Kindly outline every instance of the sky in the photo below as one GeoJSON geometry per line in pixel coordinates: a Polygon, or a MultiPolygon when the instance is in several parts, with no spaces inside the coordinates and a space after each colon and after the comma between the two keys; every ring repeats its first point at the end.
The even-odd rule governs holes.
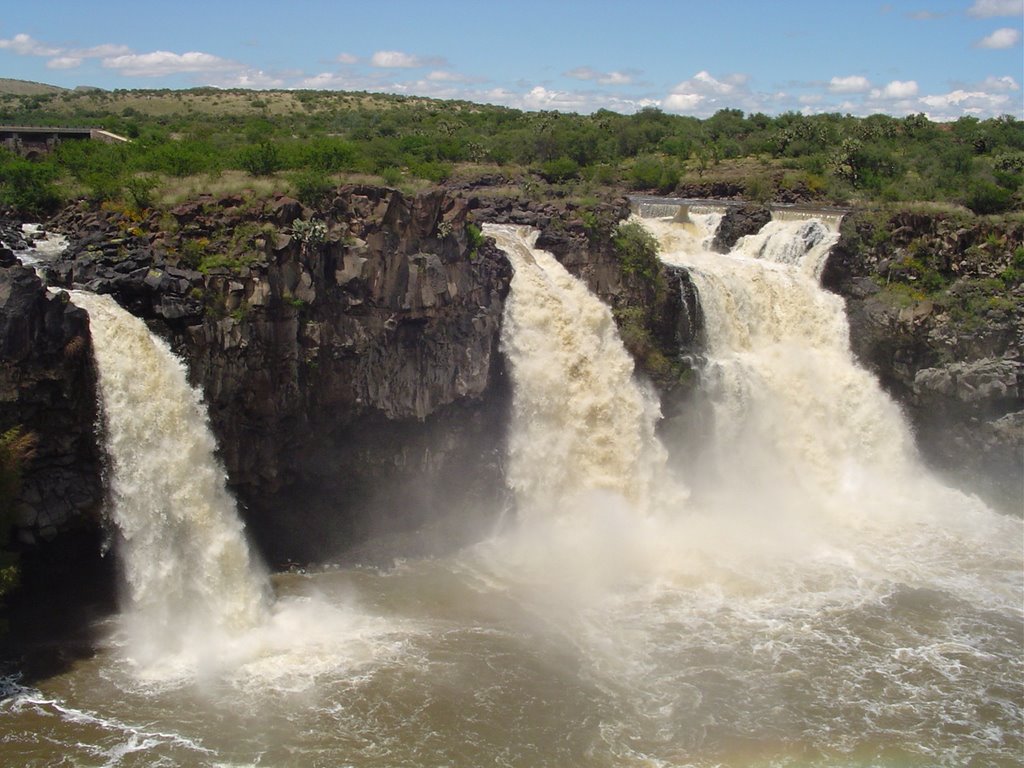
{"type": "Polygon", "coordinates": [[[467,100],[529,109],[588,113],[602,108],[627,113],[651,106],[670,113],[707,117],[723,107],[770,114],[794,111],[900,115],[923,113],[936,120],[1011,115],[1024,119],[1024,0],[702,0],[356,0],[37,0],[33,3],[7,0],[0,14],[0,76],[69,87],[94,86],[107,89],[218,87],[360,90],[467,100]]]}

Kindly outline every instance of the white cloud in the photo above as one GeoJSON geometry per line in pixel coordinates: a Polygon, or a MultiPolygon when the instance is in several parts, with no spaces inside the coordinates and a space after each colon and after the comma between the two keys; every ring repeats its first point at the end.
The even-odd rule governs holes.
{"type": "Polygon", "coordinates": [[[1005,49],[1015,46],[1020,40],[1020,32],[1015,29],[1006,27],[995,30],[992,34],[977,41],[974,46],[989,49],[1005,49]]]}
{"type": "Polygon", "coordinates": [[[690,93],[686,94],[670,94],[662,103],[663,108],[669,111],[676,112],[690,112],[696,109],[705,98],[699,94],[690,93]]]}
{"type": "Polygon", "coordinates": [[[34,39],[28,35],[23,33],[15,35],[12,39],[0,39],[0,49],[10,50],[19,55],[46,56],[57,56],[61,54],[62,49],[48,46],[34,39]]]}
{"type": "Polygon", "coordinates": [[[334,60],[339,63],[349,65],[358,63],[359,59],[358,57],[352,54],[343,52],[337,55],[334,60]]]}
{"type": "Polygon", "coordinates": [[[947,15],[944,13],[927,10],[918,10],[906,14],[908,18],[915,20],[927,21],[940,19],[947,15]]]}
{"type": "Polygon", "coordinates": [[[426,79],[432,83],[476,83],[483,82],[486,78],[474,77],[445,70],[434,70],[427,75],[426,79]]]}
{"type": "Polygon", "coordinates": [[[214,55],[200,52],[188,52],[181,54],[164,51],[156,51],[144,54],[131,54],[109,57],[102,60],[102,67],[117,70],[121,75],[148,77],[164,76],[182,73],[201,73],[220,72],[243,69],[240,64],[214,55]]]}
{"type": "Polygon", "coordinates": [[[72,56],[61,56],[49,60],[46,64],[47,68],[55,70],[66,70],[76,68],[82,64],[84,58],[72,56]]]}
{"type": "Polygon", "coordinates": [[[704,69],[689,79],[678,84],[662,102],[663,107],[670,111],[681,112],[698,116],[707,116],[723,108],[738,108],[750,112],[759,111],[765,103],[773,98],[770,94],[760,94],[752,92],[747,85],[747,76],[739,73],[731,74],[721,79],[715,77],[704,69]]]}
{"type": "Polygon", "coordinates": [[[872,91],[872,96],[879,95],[884,99],[906,99],[916,96],[918,92],[918,85],[916,81],[894,81],[889,82],[881,91],[872,91]]]}
{"type": "Polygon", "coordinates": [[[522,102],[527,109],[573,111],[585,108],[587,99],[577,92],[551,90],[539,85],[534,87],[522,97],[522,102]]]}
{"type": "MultiPolygon", "coordinates": [[[[966,114],[976,115],[980,117],[1014,113],[1015,106],[1011,97],[1003,93],[992,93],[976,90],[970,91],[958,89],[945,94],[927,95],[918,100],[927,107],[926,112],[930,119],[941,121],[954,120],[966,114]]],[[[1015,107],[1019,117],[1019,107],[1015,107]]]]}
{"type": "Polygon", "coordinates": [[[246,70],[240,73],[224,76],[215,76],[207,82],[211,85],[227,88],[270,89],[284,88],[287,82],[280,76],[259,70],[246,70]]]}
{"type": "Polygon", "coordinates": [[[444,66],[446,62],[442,57],[421,57],[398,51],[376,51],[371,58],[372,66],[380,68],[417,68],[435,66],[444,66]]]}
{"type": "Polygon", "coordinates": [[[627,85],[634,83],[634,78],[632,73],[620,71],[601,72],[589,67],[579,67],[565,73],[565,76],[575,79],[587,81],[593,81],[603,85],[627,85]]]}
{"type": "Polygon", "coordinates": [[[1001,16],[1015,16],[1024,15],[1024,0],[975,0],[972,6],[968,9],[967,13],[973,17],[987,18],[1001,16]]]}
{"type": "Polygon", "coordinates": [[[51,70],[73,70],[77,67],[81,67],[83,59],[78,56],[58,56],[46,62],[46,69],[51,70]]]}
{"type": "Polygon", "coordinates": [[[837,77],[832,77],[828,86],[829,91],[836,93],[856,93],[867,92],[872,87],[870,82],[866,77],[853,75],[855,76],[837,77]]]}
{"type": "Polygon", "coordinates": [[[1021,88],[1012,76],[1005,76],[999,77],[989,76],[980,84],[979,88],[986,91],[1016,91],[1021,88]]]}
{"type": "Polygon", "coordinates": [[[131,54],[132,50],[128,46],[116,44],[103,44],[93,47],[68,51],[67,54],[82,58],[103,58],[131,54]]]}

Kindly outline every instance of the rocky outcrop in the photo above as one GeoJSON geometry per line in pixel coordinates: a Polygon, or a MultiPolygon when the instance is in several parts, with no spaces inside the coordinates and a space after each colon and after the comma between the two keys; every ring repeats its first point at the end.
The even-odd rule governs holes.
{"type": "Polygon", "coordinates": [[[93,430],[96,419],[95,381],[92,373],[87,314],[70,304],[66,292],[50,297],[33,270],[18,263],[10,250],[0,247],[0,432],[16,428],[35,437],[36,447],[22,473],[20,493],[14,501],[13,516],[3,518],[14,525],[13,546],[26,546],[90,526],[95,527],[102,496],[99,455],[93,430]]]}
{"type": "Polygon", "coordinates": [[[246,202],[239,198],[199,199],[170,211],[172,218],[134,220],[129,213],[70,211],[58,223],[73,239],[64,260],[50,268],[50,281],[113,294],[119,302],[147,320],[188,361],[191,378],[203,390],[228,474],[256,539],[272,562],[330,559],[364,535],[392,527],[407,528],[460,508],[501,503],[500,461],[506,400],[498,345],[502,307],[512,274],[506,258],[466,228],[467,203],[438,190],[411,198],[388,188],[348,187],[319,209],[309,209],[288,198],[246,202]]]}
{"type": "Polygon", "coordinates": [[[728,253],[742,237],[756,233],[773,218],[771,212],[767,206],[749,204],[738,207],[729,207],[723,216],[712,242],[712,250],[721,253],[728,253]]]}
{"type": "Polygon", "coordinates": [[[915,428],[922,453],[935,466],[999,507],[1018,513],[1024,508],[1024,403],[1024,224],[966,214],[862,211],[847,216],[823,274],[823,283],[846,298],[852,347],[859,359],[878,375],[885,388],[903,405],[915,428]]]}

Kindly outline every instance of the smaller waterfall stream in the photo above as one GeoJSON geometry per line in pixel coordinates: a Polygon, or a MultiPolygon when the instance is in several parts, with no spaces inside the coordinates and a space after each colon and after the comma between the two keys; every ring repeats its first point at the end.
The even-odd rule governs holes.
{"type": "Polygon", "coordinates": [[[111,514],[124,545],[118,547],[126,582],[128,607],[126,618],[136,655],[146,661],[193,646],[197,652],[215,644],[218,637],[251,628],[264,617],[267,580],[259,565],[252,561],[232,497],[226,489],[224,472],[215,456],[215,441],[210,431],[200,393],[188,384],[184,367],[163,341],[151,334],[143,322],[118,306],[111,297],[75,291],[72,300],[89,312],[101,398],[109,466],[111,514]]]}
{"type": "Polygon", "coordinates": [[[514,286],[507,303],[503,344],[510,361],[515,385],[513,425],[509,453],[509,484],[515,492],[522,517],[544,508],[549,512],[595,491],[613,493],[640,511],[650,511],[667,456],[653,431],[660,414],[656,397],[633,380],[633,361],[621,342],[610,310],[548,253],[535,247],[538,232],[522,227],[487,224],[484,229],[510,257],[515,268],[514,286]]]}

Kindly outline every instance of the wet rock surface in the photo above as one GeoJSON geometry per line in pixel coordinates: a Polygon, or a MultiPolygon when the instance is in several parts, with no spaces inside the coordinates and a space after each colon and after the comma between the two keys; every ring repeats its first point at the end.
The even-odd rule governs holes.
{"type": "Polygon", "coordinates": [[[160,220],[86,209],[68,210],[53,224],[69,235],[72,244],[61,260],[47,267],[50,282],[111,294],[126,308],[142,317],[186,359],[193,382],[203,390],[227,473],[257,541],[272,563],[330,559],[370,531],[414,527],[432,514],[503,503],[499,463],[507,396],[498,347],[502,310],[512,273],[505,256],[486,243],[469,244],[465,201],[439,190],[411,198],[381,187],[347,187],[319,210],[285,197],[247,203],[239,198],[203,198],[174,208],[160,220]]]}
{"type": "Polygon", "coordinates": [[[874,372],[911,418],[922,454],[936,467],[1003,510],[1018,514],[1024,509],[1024,291],[1020,261],[1024,261],[1024,224],[999,218],[905,211],[882,215],[863,212],[845,217],[839,242],[831,253],[822,278],[826,286],[846,298],[852,348],[860,360],[874,372]]]}
{"type": "MultiPolygon", "coordinates": [[[[35,448],[22,470],[20,488],[9,520],[14,526],[14,547],[29,547],[81,528],[95,526],[103,494],[100,478],[100,456],[93,428],[97,418],[94,374],[92,368],[87,315],[69,302],[66,292],[49,296],[34,270],[18,263],[10,249],[0,247],[0,433],[15,429],[34,438],[35,448]]],[[[25,247],[6,226],[1,235],[3,241],[25,247]]]]}

